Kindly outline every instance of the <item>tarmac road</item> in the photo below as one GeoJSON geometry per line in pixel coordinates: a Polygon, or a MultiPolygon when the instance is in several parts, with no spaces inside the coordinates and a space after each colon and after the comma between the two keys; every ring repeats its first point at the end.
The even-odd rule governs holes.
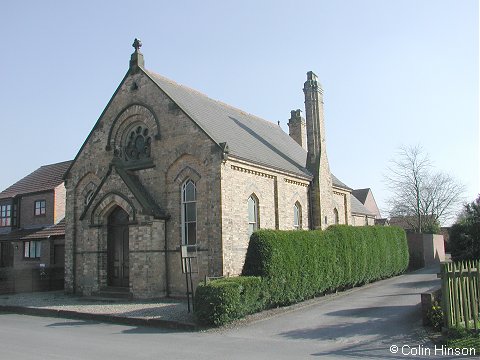
{"type": "Polygon", "coordinates": [[[163,329],[106,324],[91,321],[73,320],[12,314],[0,314],[0,359],[16,360],[31,359],[172,359],[305,359],[322,357],[329,359],[402,359],[408,358],[423,359],[458,359],[462,357],[442,356],[426,338],[421,325],[420,304],[420,293],[440,284],[436,276],[437,269],[427,269],[375,283],[340,294],[310,301],[304,306],[298,306],[288,310],[269,313],[254,317],[253,321],[242,323],[226,328],[200,332],[175,331],[163,329]],[[389,350],[392,345],[398,346],[398,352],[394,354],[389,350]]]}

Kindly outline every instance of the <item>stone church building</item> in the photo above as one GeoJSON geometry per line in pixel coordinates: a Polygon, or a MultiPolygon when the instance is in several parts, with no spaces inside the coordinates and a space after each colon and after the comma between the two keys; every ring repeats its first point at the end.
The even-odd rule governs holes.
{"type": "MultiPolygon", "coordinates": [[[[323,91],[315,73],[308,72],[303,91],[305,95],[305,119],[297,109],[291,112],[288,135],[277,125],[215,100],[145,69],[139,41],[135,40],[129,69],[87,138],[65,175],[66,195],[65,282],[66,291],[90,296],[109,287],[125,289],[132,297],[143,298],[185,294],[185,276],[182,272],[181,245],[187,245],[188,253],[195,253],[193,279],[195,284],[205,277],[235,275],[241,272],[250,234],[258,228],[283,229],[318,229],[335,223],[352,224],[352,190],[330,173],[326,150],[323,111],[323,91]]],[[[354,216],[365,216],[365,223],[373,224],[371,213],[358,202],[354,216]]]]}

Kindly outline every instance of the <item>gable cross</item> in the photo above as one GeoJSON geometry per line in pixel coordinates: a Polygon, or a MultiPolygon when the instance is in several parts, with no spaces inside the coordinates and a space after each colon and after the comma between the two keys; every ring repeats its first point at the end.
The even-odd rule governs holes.
{"type": "Polygon", "coordinates": [[[138,39],[136,37],[132,45],[135,48],[135,52],[139,52],[139,50],[142,45],[141,41],[138,39]]]}

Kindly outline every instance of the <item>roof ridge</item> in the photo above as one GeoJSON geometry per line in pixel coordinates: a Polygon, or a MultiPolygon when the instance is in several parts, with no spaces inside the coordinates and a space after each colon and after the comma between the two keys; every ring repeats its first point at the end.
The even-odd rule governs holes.
{"type": "Polygon", "coordinates": [[[37,170],[45,167],[57,165],[63,164],[68,162],[72,162],[74,160],[67,160],[63,161],[55,163],[48,164],[40,166],[37,170]]]}

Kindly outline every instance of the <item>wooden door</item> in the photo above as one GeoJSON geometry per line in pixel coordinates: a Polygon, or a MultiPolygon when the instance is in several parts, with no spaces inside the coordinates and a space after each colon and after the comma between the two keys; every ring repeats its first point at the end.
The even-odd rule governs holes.
{"type": "Polygon", "coordinates": [[[107,261],[107,269],[108,285],[110,286],[123,287],[129,287],[129,243],[128,214],[122,208],[118,207],[110,214],[108,221],[107,261]]]}

